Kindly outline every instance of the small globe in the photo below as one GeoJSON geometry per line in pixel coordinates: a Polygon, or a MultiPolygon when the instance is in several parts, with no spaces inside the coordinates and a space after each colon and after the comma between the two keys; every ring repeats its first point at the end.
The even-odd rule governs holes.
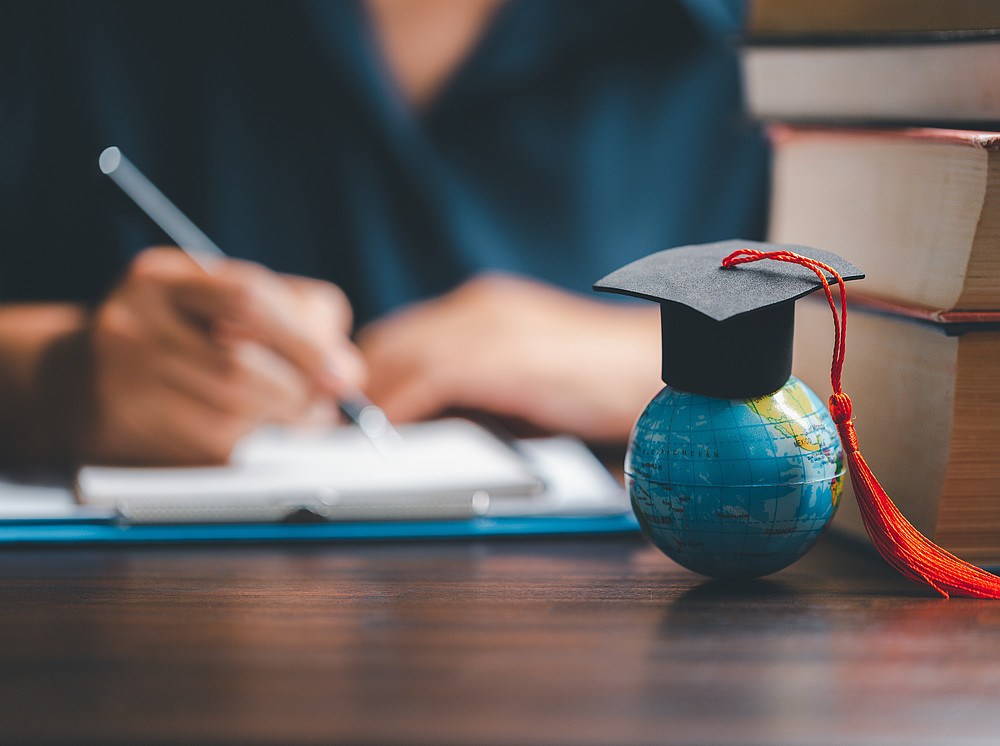
{"type": "Polygon", "coordinates": [[[834,515],[842,490],[845,472],[843,451],[834,422],[821,400],[794,376],[774,394],[746,400],[719,399],[665,388],[646,407],[632,432],[625,464],[625,475],[633,508],[645,535],[670,558],[694,572],[718,578],[751,578],[771,573],[790,565],[810,548],[834,515]]]}

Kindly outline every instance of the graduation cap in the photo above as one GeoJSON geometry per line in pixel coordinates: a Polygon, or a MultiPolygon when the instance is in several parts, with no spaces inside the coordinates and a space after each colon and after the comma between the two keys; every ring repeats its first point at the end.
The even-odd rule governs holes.
{"type": "Polygon", "coordinates": [[[656,301],[661,305],[662,381],[680,390],[721,398],[748,398],[771,393],[782,387],[791,376],[795,300],[823,287],[813,270],[798,265],[773,262],[749,264],[724,269],[722,259],[740,249],[793,252],[833,267],[845,281],[865,277],[857,267],[835,254],[802,246],[731,240],[669,249],[639,259],[607,275],[593,286],[596,291],[616,293],[656,301]]]}

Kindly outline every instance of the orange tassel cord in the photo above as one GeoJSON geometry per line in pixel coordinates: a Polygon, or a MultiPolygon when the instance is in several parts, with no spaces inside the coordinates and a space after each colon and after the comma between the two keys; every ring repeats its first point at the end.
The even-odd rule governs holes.
{"type": "Polygon", "coordinates": [[[851,400],[842,390],[841,375],[846,349],[847,304],[845,283],[839,274],[826,264],[789,251],[764,252],[750,249],[742,249],[727,256],[722,263],[724,268],[766,259],[796,264],[812,270],[821,281],[833,315],[835,337],[831,375],[832,395],[829,401],[829,409],[838,429],[847,458],[853,486],[868,536],[882,557],[910,580],[930,586],[946,598],[952,595],[966,597],[1000,599],[1000,578],[951,554],[922,535],[901,513],[881,486],[861,455],[852,419],[851,400]],[[840,304],[839,310],[826,274],[834,278],[839,288],[840,304]]]}

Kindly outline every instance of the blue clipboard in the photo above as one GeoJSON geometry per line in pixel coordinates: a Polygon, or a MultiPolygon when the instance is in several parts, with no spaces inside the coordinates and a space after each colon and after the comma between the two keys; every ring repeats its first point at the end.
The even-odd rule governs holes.
{"type": "MultiPolygon", "coordinates": [[[[130,521],[114,510],[75,505],[63,479],[26,485],[19,512],[0,512],[0,546],[231,543],[353,542],[576,535],[609,535],[635,533],[640,529],[622,487],[580,443],[568,438],[550,438],[516,444],[518,450],[546,484],[549,498],[560,494],[570,505],[569,510],[530,513],[517,508],[496,514],[430,516],[418,519],[396,516],[379,519],[360,517],[355,520],[323,520],[303,512],[289,520],[274,518],[259,520],[201,522],[176,519],[170,522],[130,521]]],[[[0,479],[0,498],[6,488],[8,498],[19,485],[13,481],[0,479]]]]}
{"type": "Polygon", "coordinates": [[[461,539],[467,538],[579,535],[615,535],[636,533],[640,528],[632,513],[613,515],[587,516],[550,516],[489,518],[483,517],[466,520],[436,521],[293,523],[191,524],[123,524],[111,519],[56,519],[0,521],[0,546],[47,545],[77,545],[144,544],[330,542],[461,539]]]}

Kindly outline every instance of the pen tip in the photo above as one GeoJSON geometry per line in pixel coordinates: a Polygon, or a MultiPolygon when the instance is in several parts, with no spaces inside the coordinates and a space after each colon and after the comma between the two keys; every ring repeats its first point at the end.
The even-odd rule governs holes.
{"type": "Polygon", "coordinates": [[[120,164],[121,160],[121,150],[117,147],[113,146],[105,149],[101,154],[99,160],[99,164],[101,171],[105,174],[109,174],[116,170],[120,164]]]}

